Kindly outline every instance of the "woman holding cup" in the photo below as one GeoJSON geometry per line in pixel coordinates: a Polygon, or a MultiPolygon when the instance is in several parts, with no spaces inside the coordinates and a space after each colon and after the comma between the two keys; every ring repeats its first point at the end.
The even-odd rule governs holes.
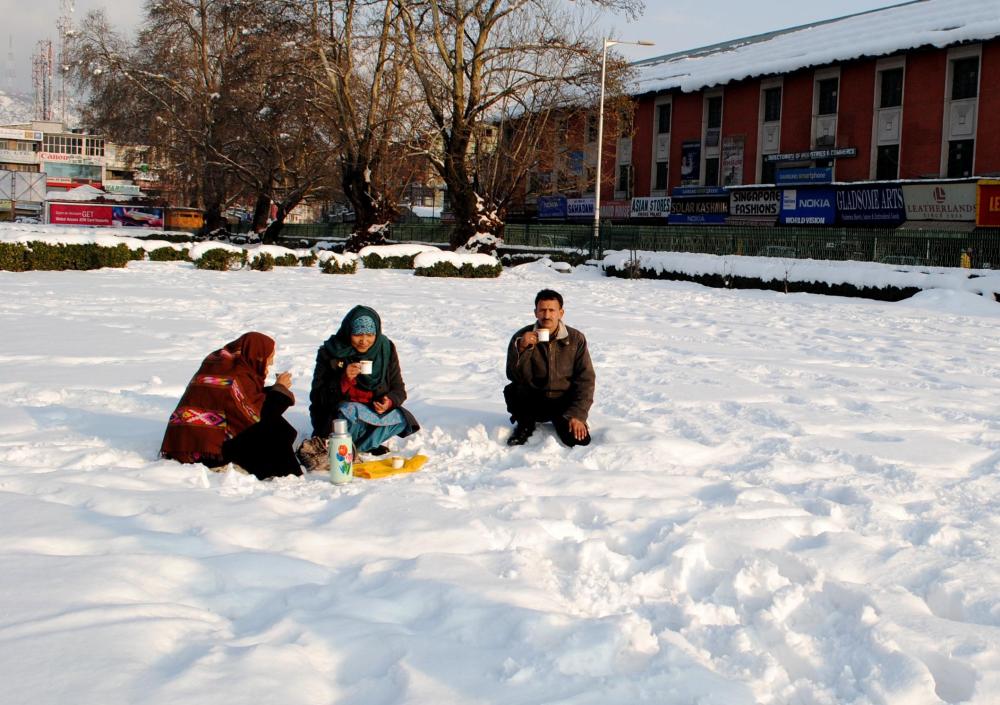
{"type": "Polygon", "coordinates": [[[383,442],[394,436],[405,437],[420,429],[416,419],[402,405],[407,397],[395,345],[382,333],[380,316],[367,306],[355,306],[344,318],[338,330],[318,350],[310,397],[310,415],[313,427],[313,438],[306,440],[299,449],[299,458],[309,470],[323,470],[326,462],[326,439],[330,434],[334,417],[346,419],[357,451],[379,456],[389,452],[383,442]]]}

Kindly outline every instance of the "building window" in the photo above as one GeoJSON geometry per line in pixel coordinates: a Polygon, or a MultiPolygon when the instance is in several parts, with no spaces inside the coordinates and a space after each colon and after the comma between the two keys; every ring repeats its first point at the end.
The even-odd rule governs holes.
{"type": "Polygon", "coordinates": [[[666,134],[670,132],[671,128],[671,104],[669,103],[657,105],[657,134],[666,134]]]}
{"type": "Polygon", "coordinates": [[[898,107],[902,105],[904,68],[895,68],[880,72],[880,95],[879,108],[885,108],[898,107]]]}
{"type": "Polygon", "coordinates": [[[876,180],[894,180],[898,178],[899,158],[899,145],[897,144],[878,146],[876,160],[876,180]]]}
{"type": "Polygon", "coordinates": [[[979,56],[970,56],[952,61],[952,100],[960,100],[978,97],[979,56]]]}
{"type": "Polygon", "coordinates": [[[668,175],[668,162],[664,161],[660,161],[655,163],[655,171],[654,190],[659,191],[664,191],[667,189],[668,175]]]}
{"type": "Polygon", "coordinates": [[[829,78],[818,81],[818,90],[819,94],[817,115],[829,115],[837,113],[837,105],[839,82],[839,78],[829,78]]]}
{"type": "Polygon", "coordinates": [[[587,142],[596,142],[598,134],[598,116],[593,114],[588,114],[587,119],[587,124],[586,128],[587,132],[587,142]]]}
{"type": "Polygon", "coordinates": [[[705,180],[704,184],[707,186],[719,186],[719,158],[715,157],[713,158],[707,158],[705,161],[705,180]]]}
{"type": "Polygon", "coordinates": [[[781,86],[770,88],[764,90],[764,122],[776,122],[780,120],[781,114],[782,89],[781,86]]]}
{"type": "Polygon", "coordinates": [[[951,140],[948,146],[948,155],[947,178],[958,178],[972,176],[974,140],[951,140]]]}
{"type": "Polygon", "coordinates": [[[721,128],[722,120],[722,96],[714,96],[707,99],[707,127],[709,130],[721,128]]]}
{"type": "Polygon", "coordinates": [[[624,164],[620,164],[618,171],[618,182],[616,190],[624,193],[628,195],[630,191],[630,165],[624,164]]]}
{"type": "Polygon", "coordinates": [[[767,161],[765,157],[762,161],[761,170],[761,183],[766,184],[772,184],[776,183],[776,163],[771,161],[767,161]]]}

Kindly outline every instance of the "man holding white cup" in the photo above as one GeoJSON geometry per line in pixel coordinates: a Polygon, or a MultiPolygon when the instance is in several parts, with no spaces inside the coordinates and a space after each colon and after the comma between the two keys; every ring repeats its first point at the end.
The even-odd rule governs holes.
{"type": "Polygon", "coordinates": [[[507,441],[508,445],[524,445],[535,430],[537,423],[551,421],[560,439],[566,446],[588,445],[591,439],[587,425],[587,418],[593,399],[596,376],[589,354],[586,338],[581,332],[562,323],[564,312],[562,295],[553,290],[544,288],[535,297],[535,323],[524,327],[515,333],[508,345],[506,371],[510,382],[503,391],[508,410],[517,426],[507,441]]]}

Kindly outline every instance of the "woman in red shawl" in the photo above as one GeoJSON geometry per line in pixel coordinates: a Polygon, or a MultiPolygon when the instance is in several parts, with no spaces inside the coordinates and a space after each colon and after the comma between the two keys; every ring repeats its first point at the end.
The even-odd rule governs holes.
{"type": "Polygon", "coordinates": [[[159,455],[185,463],[201,463],[211,468],[233,462],[261,479],[291,474],[300,475],[301,470],[292,450],[297,431],[281,416],[295,402],[291,389],[291,375],[287,372],[279,373],[275,384],[265,388],[264,383],[275,352],[275,341],[262,333],[250,332],[210,354],[189,383],[169,421],[159,455]]]}

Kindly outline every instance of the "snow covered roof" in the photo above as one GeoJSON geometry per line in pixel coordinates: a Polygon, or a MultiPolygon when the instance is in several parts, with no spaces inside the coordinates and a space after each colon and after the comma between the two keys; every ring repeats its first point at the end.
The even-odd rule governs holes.
{"type": "Polygon", "coordinates": [[[869,56],[881,56],[923,46],[945,47],[963,42],[985,40],[1000,36],[1000,3],[996,0],[916,0],[898,5],[739,39],[633,63],[638,73],[637,93],[642,93],[678,89],[688,92],[754,76],[781,74],[807,67],[824,65],[869,56]]]}

